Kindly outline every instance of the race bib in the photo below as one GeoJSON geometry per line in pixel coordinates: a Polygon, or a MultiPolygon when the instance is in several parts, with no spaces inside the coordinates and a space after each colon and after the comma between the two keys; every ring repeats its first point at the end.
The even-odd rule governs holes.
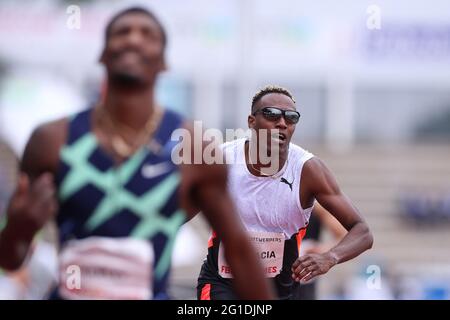
{"type": "Polygon", "coordinates": [[[68,242],[61,251],[59,259],[59,271],[60,275],[59,292],[62,297],[68,299],[151,299],[153,294],[152,281],[152,275],[154,256],[153,248],[150,242],[143,240],[127,238],[115,238],[92,237],[81,240],[75,240],[68,242]]]}
{"type": "MultiPolygon", "coordinates": [[[[270,278],[274,277],[280,273],[282,268],[283,263],[284,245],[285,241],[283,233],[255,232],[248,232],[250,236],[250,239],[264,268],[265,274],[266,277],[270,278]]],[[[218,267],[219,275],[224,278],[233,278],[231,267],[228,264],[225,259],[223,244],[221,242],[219,246],[218,267]]]]}

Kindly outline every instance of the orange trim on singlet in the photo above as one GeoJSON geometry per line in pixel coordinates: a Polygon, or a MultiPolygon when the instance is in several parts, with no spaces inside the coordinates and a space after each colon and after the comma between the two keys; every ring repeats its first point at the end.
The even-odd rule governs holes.
{"type": "Polygon", "coordinates": [[[214,230],[213,229],[212,234],[208,241],[208,249],[212,247],[213,246],[213,242],[214,238],[216,238],[217,235],[216,234],[214,230]]]}
{"type": "Polygon", "coordinates": [[[307,229],[306,227],[300,229],[296,236],[298,249],[298,253],[300,253],[300,251],[302,240],[304,237],[306,233],[307,229]]]}
{"type": "Polygon", "coordinates": [[[210,296],[211,284],[206,284],[202,289],[201,293],[200,300],[211,300],[210,296]]]}

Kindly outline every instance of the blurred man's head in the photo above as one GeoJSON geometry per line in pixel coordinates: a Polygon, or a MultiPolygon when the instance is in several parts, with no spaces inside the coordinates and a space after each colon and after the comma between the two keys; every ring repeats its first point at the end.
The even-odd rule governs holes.
{"type": "Polygon", "coordinates": [[[105,35],[105,43],[101,58],[101,62],[105,65],[108,75],[109,82],[115,85],[133,88],[134,87],[146,87],[153,84],[157,75],[166,69],[164,55],[167,42],[165,30],[160,22],[153,13],[143,8],[138,7],[134,7],[119,12],[111,19],[106,28],[105,35]]]}
{"type": "Polygon", "coordinates": [[[248,122],[249,128],[253,129],[257,132],[262,129],[266,129],[268,134],[268,141],[270,145],[270,140],[276,141],[279,145],[282,152],[287,150],[292,136],[295,130],[296,123],[298,122],[300,115],[296,109],[295,101],[291,93],[285,88],[277,86],[267,86],[256,93],[252,100],[251,113],[248,118],[248,122]],[[278,130],[278,134],[273,132],[274,128],[278,130]]]}

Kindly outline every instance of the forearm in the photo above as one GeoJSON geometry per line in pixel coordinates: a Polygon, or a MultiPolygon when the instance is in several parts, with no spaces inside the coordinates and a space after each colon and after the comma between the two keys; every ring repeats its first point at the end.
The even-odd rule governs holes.
{"type": "Polygon", "coordinates": [[[337,264],[347,261],[356,257],[365,251],[371,248],[373,244],[373,237],[366,223],[361,221],[353,226],[342,240],[338,244],[328,251],[328,254],[334,259],[337,264]]]}
{"type": "Polygon", "coordinates": [[[234,281],[233,281],[236,292],[241,299],[274,299],[275,297],[265,277],[255,250],[250,242],[243,226],[237,216],[232,204],[231,200],[226,192],[215,192],[214,188],[209,188],[200,193],[202,197],[201,206],[203,212],[213,228],[217,233],[223,242],[225,250],[225,257],[233,272],[234,281]]]}
{"type": "Polygon", "coordinates": [[[265,276],[255,250],[251,244],[244,227],[237,213],[227,189],[227,173],[226,166],[222,165],[206,165],[202,166],[191,166],[191,171],[200,168],[202,169],[197,172],[197,182],[192,189],[191,197],[195,206],[201,209],[210,224],[224,244],[225,252],[225,257],[231,268],[234,278],[234,288],[240,299],[274,299],[275,297],[265,276]]]}
{"type": "Polygon", "coordinates": [[[14,270],[19,269],[22,264],[26,258],[34,236],[20,236],[11,227],[7,225],[4,230],[0,234],[0,268],[8,270],[14,270]]]}
{"type": "Polygon", "coordinates": [[[225,246],[225,252],[226,258],[230,265],[233,271],[234,281],[233,282],[234,288],[240,298],[245,300],[247,299],[266,300],[275,299],[273,292],[268,280],[264,276],[262,267],[251,244],[246,240],[235,245],[225,246]]]}

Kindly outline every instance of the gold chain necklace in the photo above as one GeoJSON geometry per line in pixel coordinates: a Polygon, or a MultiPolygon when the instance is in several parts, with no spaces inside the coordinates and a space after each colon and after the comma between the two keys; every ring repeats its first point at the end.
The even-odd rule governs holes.
{"type": "MultiPolygon", "coordinates": [[[[250,160],[249,163],[250,167],[263,177],[266,177],[274,179],[278,179],[281,174],[282,176],[282,172],[280,171],[284,168],[279,169],[281,170],[273,174],[267,174],[263,172],[259,169],[255,168],[251,162],[250,160]]],[[[287,158],[285,163],[283,167],[287,166],[288,160],[288,158],[287,158]]],[[[248,151],[250,154],[250,145],[248,151]]],[[[250,158],[250,155],[249,156],[250,158]]]]}
{"type": "Polygon", "coordinates": [[[152,137],[160,121],[162,114],[162,110],[159,108],[155,108],[152,114],[147,121],[143,128],[139,130],[135,130],[125,125],[118,123],[112,117],[106,110],[104,106],[102,105],[97,107],[100,113],[98,118],[107,120],[111,128],[112,134],[111,140],[110,140],[113,151],[122,158],[128,158],[138,149],[152,137]],[[131,145],[119,132],[119,127],[133,133],[136,137],[131,145]]]}
{"type": "MultiPolygon", "coordinates": [[[[259,169],[255,168],[251,162],[249,162],[250,167],[254,170],[259,174],[264,177],[268,177],[274,179],[278,179],[280,172],[282,175],[281,170],[273,174],[267,174],[263,172],[259,169]]],[[[287,161],[289,160],[286,160],[286,164],[284,165],[287,165],[287,161]]]]}

